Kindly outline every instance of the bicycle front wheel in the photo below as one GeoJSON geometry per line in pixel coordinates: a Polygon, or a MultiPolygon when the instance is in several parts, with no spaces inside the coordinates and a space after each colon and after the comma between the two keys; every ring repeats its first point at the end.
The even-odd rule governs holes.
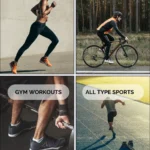
{"type": "Polygon", "coordinates": [[[87,66],[88,65],[90,67],[94,68],[98,67],[102,65],[104,61],[104,53],[99,46],[95,45],[92,45],[88,47],[84,50],[83,55],[83,60],[87,66]]]}
{"type": "Polygon", "coordinates": [[[137,62],[138,60],[138,54],[135,48],[129,45],[124,45],[118,49],[115,56],[116,58],[116,60],[120,66],[127,68],[134,66],[137,62]]]}

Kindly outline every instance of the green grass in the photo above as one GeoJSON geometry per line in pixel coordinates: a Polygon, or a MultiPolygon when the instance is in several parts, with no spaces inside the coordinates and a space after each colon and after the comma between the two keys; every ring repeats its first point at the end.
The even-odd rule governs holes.
{"type": "MultiPolygon", "coordinates": [[[[139,59],[136,65],[142,66],[146,66],[150,64],[149,59],[150,61],[150,38],[149,34],[129,34],[125,35],[129,38],[129,45],[131,45],[137,49],[139,55],[139,59]]],[[[101,41],[97,35],[95,34],[88,34],[86,35],[78,35],[77,38],[77,66],[81,66],[85,65],[82,59],[83,51],[86,47],[92,45],[96,45],[101,46],[101,41]]],[[[113,49],[118,43],[116,42],[115,41],[112,45],[111,49],[113,49]]],[[[115,60],[114,56],[116,56],[113,53],[112,59],[115,60]]],[[[118,36],[114,36],[114,37],[117,41],[118,36]]],[[[117,63],[114,65],[118,65],[117,63]]]]}

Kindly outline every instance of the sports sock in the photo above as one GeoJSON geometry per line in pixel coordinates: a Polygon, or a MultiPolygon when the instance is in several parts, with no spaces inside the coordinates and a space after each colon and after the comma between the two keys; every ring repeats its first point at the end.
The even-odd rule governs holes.
{"type": "Polygon", "coordinates": [[[41,143],[43,141],[44,137],[43,137],[39,139],[34,139],[33,137],[33,141],[38,142],[36,143],[41,143]]]}
{"type": "Polygon", "coordinates": [[[20,125],[20,122],[16,124],[11,124],[11,126],[16,126],[20,125]]]}

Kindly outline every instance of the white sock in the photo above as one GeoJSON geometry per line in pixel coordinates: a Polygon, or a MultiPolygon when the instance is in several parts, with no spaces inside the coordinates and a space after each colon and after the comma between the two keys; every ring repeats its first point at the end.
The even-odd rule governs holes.
{"type": "Polygon", "coordinates": [[[16,124],[11,124],[11,126],[17,126],[21,123],[20,122],[16,124]]]}
{"type": "Polygon", "coordinates": [[[39,139],[34,139],[33,137],[33,141],[38,142],[36,143],[41,143],[43,141],[44,137],[43,137],[39,139]]]}

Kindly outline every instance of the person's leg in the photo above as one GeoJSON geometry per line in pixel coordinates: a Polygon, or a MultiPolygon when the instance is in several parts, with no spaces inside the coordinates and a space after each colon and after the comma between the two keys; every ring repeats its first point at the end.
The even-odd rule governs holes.
{"type": "Polygon", "coordinates": [[[105,34],[103,39],[105,43],[106,47],[105,55],[105,59],[108,60],[109,58],[109,53],[111,45],[111,43],[108,38],[107,35],[106,36],[105,34]]]}
{"type": "Polygon", "coordinates": [[[12,111],[11,124],[15,124],[19,123],[20,119],[20,117],[24,103],[24,101],[18,100],[14,100],[12,104],[12,111]]]}
{"type": "Polygon", "coordinates": [[[27,50],[36,39],[38,36],[41,30],[40,27],[40,25],[36,22],[32,24],[30,30],[29,35],[28,35],[26,40],[24,44],[22,46],[18,51],[15,58],[15,62],[18,62],[19,59],[25,51],[26,50],[27,50]]]}
{"type": "Polygon", "coordinates": [[[112,130],[113,130],[113,122],[114,118],[117,114],[117,112],[110,112],[108,115],[108,119],[109,129],[112,130]]]}
{"type": "Polygon", "coordinates": [[[8,136],[11,137],[15,137],[22,133],[23,131],[30,130],[34,128],[35,128],[36,122],[37,121],[32,121],[30,122],[22,120],[20,116],[21,114],[24,102],[25,101],[19,100],[14,100],[12,104],[12,113],[11,122],[8,128],[8,136]]]}
{"type": "MultiPolygon", "coordinates": [[[[38,113],[38,121],[37,123],[35,132],[33,138],[30,142],[30,150],[34,150],[43,149],[47,150],[50,149],[58,149],[64,145],[66,141],[64,138],[55,139],[55,138],[45,135],[45,131],[49,121],[52,116],[53,111],[55,108],[57,101],[55,100],[44,100],[40,105],[38,113]]],[[[52,77],[48,77],[46,81],[46,84],[54,84],[54,78],[52,77]]]]}
{"type": "Polygon", "coordinates": [[[40,105],[38,113],[38,119],[35,132],[34,135],[33,139],[34,138],[35,139],[39,139],[43,137],[44,137],[45,131],[46,128],[51,115],[52,115],[53,110],[57,101],[55,100],[47,100],[42,103],[40,105]]]}
{"type": "Polygon", "coordinates": [[[53,31],[51,30],[46,26],[42,32],[40,34],[45,37],[49,39],[50,41],[51,39],[51,43],[48,48],[44,56],[44,57],[48,57],[53,50],[55,48],[59,41],[57,37],[53,31]]]}
{"type": "Polygon", "coordinates": [[[98,32],[97,34],[102,41],[103,42],[105,43],[106,47],[105,55],[104,59],[108,60],[109,58],[109,53],[111,45],[111,44],[108,38],[104,33],[98,32]]]}
{"type": "Polygon", "coordinates": [[[107,36],[109,40],[109,41],[113,42],[114,40],[113,36],[112,36],[109,34],[107,34],[107,36]]]}
{"type": "Polygon", "coordinates": [[[109,114],[108,112],[108,118],[109,130],[112,130],[113,128],[113,115],[111,111],[109,114]]]}

